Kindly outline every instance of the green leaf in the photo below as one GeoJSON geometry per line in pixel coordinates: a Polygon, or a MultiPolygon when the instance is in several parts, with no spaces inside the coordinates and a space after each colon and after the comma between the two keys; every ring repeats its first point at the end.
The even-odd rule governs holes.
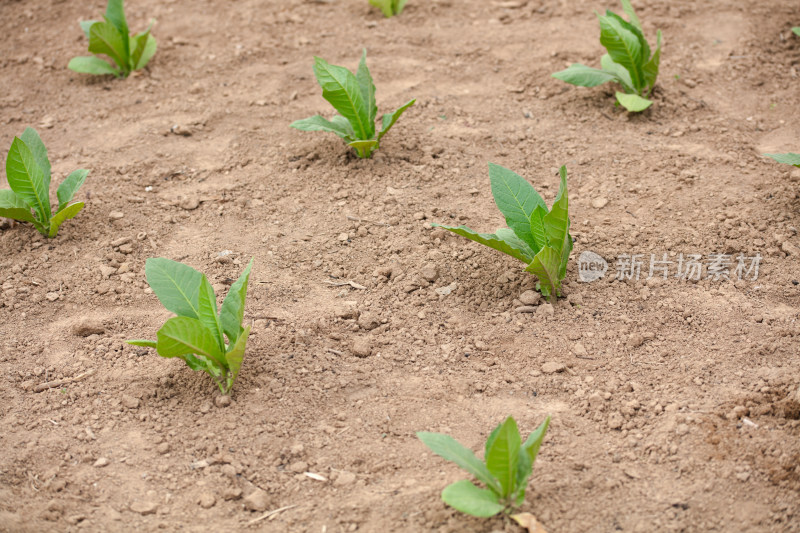
{"type": "Polygon", "coordinates": [[[641,32],[643,31],[641,23],[632,6],[630,0],[621,0],[623,11],[628,15],[631,24],[635,27],[641,32]]]}
{"type": "Polygon", "coordinates": [[[134,70],[139,70],[145,67],[157,50],[157,42],[150,33],[150,27],[144,32],[136,35],[133,39],[134,45],[134,49],[131,56],[131,68],[134,70]]]}
{"type": "Polygon", "coordinates": [[[252,327],[248,325],[244,329],[230,350],[225,355],[228,370],[228,374],[226,378],[226,387],[223,393],[228,393],[232,387],[237,377],[242,364],[248,338],[252,327]]]}
{"type": "MultiPolygon", "coordinates": [[[[503,252],[528,264],[532,261],[534,256],[533,252],[528,245],[521,240],[514,234],[516,241],[510,243],[506,234],[506,239],[500,237],[501,230],[497,230],[497,234],[484,234],[478,233],[463,225],[458,227],[449,226],[433,223],[432,226],[442,228],[494,249],[503,252]]],[[[513,232],[507,228],[501,228],[508,230],[509,233],[513,234],[513,232]]]]}
{"type": "Polygon", "coordinates": [[[485,459],[487,470],[499,481],[502,490],[500,494],[502,498],[507,498],[514,492],[521,440],[517,426],[513,417],[508,417],[500,428],[487,451],[485,459]]]}
{"type": "Polygon", "coordinates": [[[373,152],[379,145],[377,140],[357,140],[348,143],[351,147],[355,149],[357,153],[360,158],[369,158],[373,152]]]}
{"type": "Polygon", "coordinates": [[[199,319],[209,330],[212,334],[221,352],[224,352],[226,348],[224,340],[223,333],[218,314],[216,297],[213,289],[206,276],[202,275],[198,301],[198,309],[199,319]]]}
{"type": "Polygon", "coordinates": [[[773,159],[778,162],[795,166],[800,168],[800,154],[792,153],[784,153],[782,154],[775,153],[771,154],[762,154],[773,159]]]}
{"type": "Polygon", "coordinates": [[[323,91],[323,97],[343,116],[351,123],[357,138],[361,140],[372,139],[374,135],[374,124],[369,124],[369,113],[362,95],[358,81],[355,76],[346,68],[329,64],[323,58],[315,57],[314,71],[317,80],[323,91]]]}
{"type": "Polygon", "coordinates": [[[72,58],[68,65],[69,69],[79,73],[83,73],[95,75],[113,75],[119,77],[120,75],[120,71],[99,57],[93,56],[82,56],[72,58]]]}
{"type": "Polygon", "coordinates": [[[612,18],[618,22],[622,27],[635,35],[641,48],[641,60],[640,65],[646,62],[650,57],[650,49],[649,44],[645,38],[642,30],[624,19],[615,13],[607,10],[606,16],[612,18]]]}
{"type": "Polygon", "coordinates": [[[48,237],[53,238],[57,235],[60,225],[67,220],[75,217],[84,207],[84,202],[77,202],[61,209],[49,220],[49,232],[48,237]]]}
{"type": "Polygon", "coordinates": [[[555,78],[577,86],[588,87],[594,87],[610,81],[619,81],[617,76],[612,72],[598,69],[575,63],[563,71],[557,72],[551,75],[555,78]]]}
{"type": "Polygon", "coordinates": [[[184,354],[179,356],[187,365],[191,369],[195,371],[202,371],[206,372],[216,379],[215,380],[220,388],[222,388],[220,379],[223,375],[224,372],[222,367],[212,360],[204,356],[199,356],[192,354],[184,354]]]}
{"type": "Polygon", "coordinates": [[[653,102],[650,100],[634,94],[627,94],[620,92],[616,92],[616,98],[620,105],[630,112],[640,112],[645,110],[651,106],[653,102]]]}
{"type": "Polygon", "coordinates": [[[366,64],[367,50],[363,48],[363,54],[356,73],[356,77],[368,112],[368,119],[370,124],[374,124],[377,114],[377,106],[375,98],[376,89],[370,72],[366,64]]]}
{"type": "Polygon", "coordinates": [[[127,341],[126,340],[127,344],[144,347],[157,348],[157,342],[155,341],[140,339],[133,339],[127,341]]]}
{"type": "Polygon", "coordinates": [[[91,26],[100,21],[92,20],[88,20],[84,21],[80,21],[79,24],[87,39],[91,38],[90,37],[90,30],[91,26]]]}
{"type": "Polygon", "coordinates": [[[642,47],[636,34],[625,27],[618,17],[616,18],[608,14],[604,16],[598,16],[601,30],[600,42],[607,50],[613,61],[626,69],[630,74],[633,83],[633,87],[637,93],[643,89],[642,54],[642,47]]]}
{"type": "Polygon", "coordinates": [[[407,0],[393,0],[393,4],[394,12],[397,15],[401,14],[407,2],[407,0]]]}
{"type": "Polygon", "coordinates": [[[148,283],[160,301],[166,309],[180,316],[198,319],[200,315],[199,310],[199,298],[200,288],[204,275],[187,265],[164,258],[150,258],[146,260],[145,271],[148,283]]]}
{"type": "Polygon", "coordinates": [[[621,65],[614,62],[611,58],[609,54],[604,54],[601,58],[601,68],[605,71],[614,74],[626,93],[634,93],[636,92],[633,86],[630,73],[621,65]]]}
{"type": "Polygon", "coordinates": [[[228,339],[229,344],[235,344],[243,329],[241,324],[243,320],[246,296],[253,260],[252,258],[247,266],[236,282],[232,284],[223,302],[220,312],[220,317],[223,330],[228,339]]]}
{"type": "Polygon", "coordinates": [[[31,127],[27,127],[24,131],[20,138],[31,151],[35,161],[42,170],[44,179],[44,188],[49,191],[51,179],[51,165],[49,161],[47,150],[37,131],[31,127]]]}
{"type": "Polygon", "coordinates": [[[404,112],[416,102],[416,99],[413,99],[399,108],[394,113],[388,114],[384,114],[382,118],[382,126],[377,137],[378,142],[392,127],[404,112]]]}
{"type": "Polygon", "coordinates": [[[122,58],[124,59],[126,64],[130,56],[129,39],[129,30],[124,11],[124,4],[123,0],[108,0],[105,16],[105,19],[112,24],[122,38],[123,46],[122,50],[123,52],[122,58]]]}
{"type": "Polygon", "coordinates": [[[482,489],[477,487],[467,480],[463,480],[447,486],[442,493],[442,500],[448,505],[457,510],[476,517],[487,518],[495,515],[504,510],[505,506],[499,502],[498,495],[487,489],[482,489]]]}
{"type": "Polygon", "coordinates": [[[369,3],[374,6],[379,8],[381,10],[385,17],[392,17],[394,13],[392,7],[392,0],[369,0],[369,3]]]}
{"type": "Polygon", "coordinates": [[[520,460],[517,472],[517,493],[514,498],[519,506],[524,498],[525,491],[539,450],[550,422],[549,415],[542,424],[537,429],[532,432],[521,447],[520,456],[520,460]]]}
{"type": "Polygon", "coordinates": [[[645,86],[652,90],[655,84],[659,71],[661,50],[662,38],[662,34],[659,29],[657,32],[657,47],[655,52],[648,62],[643,66],[643,70],[645,82],[645,86]]]}
{"type": "Polygon", "coordinates": [[[58,211],[61,211],[73,198],[75,194],[83,184],[87,176],[90,171],[85,169],[80,169],[72,172],[68,176],[59,186],[57,190],[57,196],[59,203],[58,211]]]}
{"type": "Polygon", "coordinates": [[[569,233],[570,222],[568,208],[567,175],[566,167],[562,166],[559,170],[560,178],[560,183],[559,190],[549,213],[544,216],[542,220],[547,238],[547,244],[560,253],[565,247],[567,242],[572,242],[569,233]]]}
{"type": "Polygon", "coordinates": [[[47,223],[51,215],[51,209],[49,203],[49,191],[45,186],[44,171],[38,164],[34,155],[29,147],[19,138],[15,137],[9,150],[6,162],[6,175],[10,187],[18,197],[30,206],[36,213],[40,222],[47,223]]]}
{"type": "Polygon", "coordinates": [[[319,115],[315,116],[293,122],[290,127],[303,131],[320,131],[331,132],[348,141],[353,140],[355,134],[349,122],[343,117],[336,115],[343,120],[339,121],[330,121],[319,115]]]}
{"type": "Polygon", "coordinates": [[[454,463],[474,476],[498,494],[502,493],[499,481],[493,477],[486,465],[477,458],[472,451],[462,445],[450,436],[444,434],[427,432],[418,432],[417,437],[436,454],[448,461],[454,462],[454,463]]]}
{"type": "Polygon", "coordinates": [[[793,28],[792,29],[793,33],[794,33],[799,36],[800,36],[800,27],[795,27],[793,28]]]}
{"type": "Polygon", "coordinates": [[[533,241],[535,246],[533,247],[534,255],[543,247],[548,244],[548,239],[544,223],[544,217],[548,214],[547,209],[541,206],[537,206],[531,214],[530,221],[530,229],[533,241]]]}
{"type": "Polygon", "coordinates": [[[183,316],[168,319],[157,333],[157,350],[160,356],[167,358],[180,357],[190,353],[205,357],[224,367],[224,356],[217,346],[211,332],[200,320],[183,316]]]}
{"type": "Polygon", "coordinates": [[[559,274],[561,258],[561,254],[550,246],[546,246],[540,250],[532,262],[525,270],[532,273],[538,277],[540,284],[539,289],[545,298],[554,299],[558,294],[560,286],[559,274]]]}
{"type": "Polygon", "coordinates": [[[31,212],[31,207],[21,199],[10,189],[0,189],[0,217],[10,218],[15,220],[28,222],[32,223],[36,222],[31,212]]]}
{"type": "Polygon", "coordinates": [[[530,183],[520,176],[512,171],[496,164],[489,163],[489,173],[492,193],[496,204],[503,214],[508,225],[516,235],[532,248],[536,246],[531,232],[530,219],[532,213],[537,206],[541,206],[546,210],[546,204],[530,183]]]}
{"type": "Polygon", "coordinates": [[[107,55],[114,61],[121,70],[124,75],[130,70],[128,66],[126,47],[128,41],[127,36],[123,38],[115,26],[109,22],[100,22],[91,26],[90,33],[90,41],[88,50],[93,53],[107,55]]]}

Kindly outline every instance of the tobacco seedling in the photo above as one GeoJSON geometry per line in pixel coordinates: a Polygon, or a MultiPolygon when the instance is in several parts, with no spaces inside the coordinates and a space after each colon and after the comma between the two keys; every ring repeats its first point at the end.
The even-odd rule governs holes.
{"type": "Polygon", "coordinates": [[[10,189],[0,189],[0,216],[30,223],[44,236],[52,238],[56,236],[62,223],[76,216],[84,208],[84,202],[70,203],[75,194],[85,181],[90,170],[81,169],[71,172],[57,189],[58,207],[53,211],[51,207],[49,191],[51,179],[51,167],[47,154],[47,150],[36,130],[29,127],[18,137],[13,140],[6,159],[6,174],[10,189]]]}
{"type": "Polygon", "coordinates": [[[792,153],[785,153],[783,154],[764,154],[764,155],[773,159],[778,162],[791,165],[800,168],[800,154],[792,153]]]}
{"type": "Polygon", "coordinates": [[[192,370],[206,372],[212,377],[223,394],[228,394],[237,378],[242,362],[251,326],[242,327],[247,289],[253,260],[248,265],[237,281],[232,284],[218,314],[216,297],[212,287],[205,275],[184,264],[164,258],[151,258],[146,261],[145,272],[148,283],[164,307],[179,316],[170,318],[157,332],[157,341],[143,340],[128,340],[131,345],[155,348],[160,356],[167,358],[177,357],[184,360],[192,370]]]}
{"type": "Polygon", "coordinates": [[[653,102],[648,99],[655,85],[659,70],[662,34],[659,29],[657,33],[657,47],[652,56],[650,47],[644,36],[640,20],[635,13],[629,0],[621,0],[624,12],[630,17],[630,23],[607,9],[605,16],[598,15],[601,32],[600,42],[609,52],[601,57],[601,69],[593,68],[577,63],[562,71],[552,74],[553,77],[577,86],[594,87],[607,82],[618,82],[625,92],[616,92],[617,102],[630,112],[641,112],[651,106],[653,102]]]}
{"type": "Polygon", "coordinates": [[[489,436],[485,446],[484,462],[480,461],[473,452],[448,435],[438,433],[418,432],[417,437],[436,454],[449,461],[453,462],[484,484],[487,488],[480,488],[468,480],[458,481],[445,488],[441,494],[444,502],[459,511],[478,517],[491,517],[502,511],[509,512],[523,503],[528,482],[543,439],[550,422],[549,415],[545,420],[523,443],[514,419],[509,416],[504,422],[496,427],[489,436]]]}
{"type": "Polygon", "coordinates": [[[100,75],[112,74],[120,78],[126,78],[133,70],[139,70],[145,67],[156,51],[157,43],[150,33],[153,23],[144,32],[131,36],[128,27],[124,11],[123,0],[108,0],[104,21],[81,21],[80,25],[89,41],[88,51],[97,54],[105,54],[113,60],[116,67],[96,56],[85,56],[72,58],[67,67],[76,72],[100,75]]]}
{"type": "Polygon", "coordinates": [[[399,15],[403,10],[407,1],[408,0],[369,0],[370,4],[380,9],[386,17],[391,17],[395,15],[399,15]]]}
{"type": "Polygon", "coordinates": [[[405,111],[415,103],[415,98],[408,102],[392,113],[383,114],[380,130],[376,130],[375,123],[377,112],[375,97],[376,88],[366,63],[366,48],[355,75],[346,68],[329,64],[323,58],[315,57],[314,72],[317,80],[323,91],[323,97],[339,112],[330,121],[319,115],[291,123],[291,127],[304,131],[324,131],[334,133],[346,141],[356,152],[359,158],[369,158],[379,146],[381,140],[405,111]]]}
{"type": "Polygon", "coordinates": [[[503,214],[509,227],[500,228],[493,234],[480,234],[464,226],[454,227],[437,224],[432,224],[510,255],[528,264],[527,271],[536,275],[539,281],[536,287],[547,298],[554,299],[560,295],[561,283],[565,276],[568,259],[573,247],[573,242],[569,233],[570,221],[568,213],[567,174],[565,165],[560,168],[560,188],[549,212],[543,199],[525,179],[510,170],[489,162],[489,173],[492,193],[497,206],[503,214]]]}

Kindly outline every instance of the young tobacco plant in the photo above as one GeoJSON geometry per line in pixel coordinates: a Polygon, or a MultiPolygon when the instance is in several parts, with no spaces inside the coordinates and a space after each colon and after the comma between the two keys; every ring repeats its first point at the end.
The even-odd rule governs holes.
{"type": "Polygon", "coordinates": [[[568,211],[567,174],[565,165],[560,168],[560,188],[549,212],[543,199],[525,179],[510,170],[489,162],[489,173],[492,193],[497,206],[503,214],[509,227],[500,228],[493,234],[478,233],[465,226],[454,227],[438,224],[432,224],[510,255],[528,264],[526,270],[538,276],[537,288],[547,298],[553,299],[560,295],[561,283],[565,276],[568,259],[573,247],[573,242],[569,233],[570,221],[568,211]]]}
{"type": "Polygon", "coordinates": [[[791,165],[800,168],[800,154],[792,153],[784,153],[782,154],[764,154],[764,155],[773,159],[778,162],[791,165]]]}
{"type": "Polygon", "coordinates": [[[375,123],[377,112],[375,97],[376,88],[366,63],[366,48],[355,75],[346,68],[329,64],[323,58],[315,57],[314,72],[317,80],[323,91],[323,97],[339,112],[330,121],[319,115],[293,122],[291,127],[304,131],[324,131],[334,133],[346,141],[356,152],[359,158],[369,158],[379,146],[381,140],[405,111],[415,103],[416,99],[411,100],[392,113],[383,114],[380,130],[376,130],[375,123]]]}
{"type": "Polygon", "coordinates": [[[629,0],[621,0],[624,12],[630,17],[630,23],[607,9],[605,16],[598,15],[601,32],[600,42],[609,52],[601,57],[601,69],[593,68],[577,63],[562,71],[552,74],[553,77],[577,86],[594,87],[607,82],[618,82],[625,92],[616,91],[616,98],[619,104],[630,112],[641,112],[652,105],[652,101],[648,99],[655,85],[659,70],[662,34],[659,29],[657,33],[657,47],[652,56],[650,47],[644,36],[641,24],[629,0]]]}
{"type": "Polygon", "coordinates": [[[0,216],[30,223],[44,236],[52,238],[56,236],[62,223],[76,216],[84,208],[84,202],[70,203],[78,190],[84,183],[89,171],[84,169],[75,170],[60,184],[57,190],[58,206],[54,211],[51,207],[49,191],[51,179],[51,167],[47,154],[47,150],[36,130],[29,127],[18,137],[13,140],[6,159],[6,174],[10,189],[0,189],[0,216]]]}
{"type": "Polygon", "coordinates": [[[514,419],[509,416],[504,422],[496,427],[489,436],[485,446],[484,462],[480,461],[470,450],[448,435],[436,433],[422,432],[417,433],[418,438],[436,454],[449,461],[453,462],[471,474],[487,487],[481,489],[468,480],[458,481],[445,488],[441,494],[444,502],[459,511],[478,517],[491,517],[502,511],[509,512],[523,503],[528,482],[543,439],[550,422],[549,415],[545,420],[523,443],[514,419]]]}
{"type": "Polygon", "coordinates": [[[374,6],[379,8],[387,18],[401,13],[405,6],[407,0],[369,0],[369,3],[374,6]]]}
{"type": "Polygon", "coordinates": [[[146,261],[145,270],[148,283],[164,307],[179,316],[170,318],[157,332],[157,340],[128,340],[128,344],[154,348],[160,356],[167,358],[177,357],[183,359],[192,370],[207,372],[214,380],[223,394],[228,394],[237,378],[242,362],[251,326],[242,327],[247,289],[253,260],[248,265],[237,281],[232,284],[218,313],[216,296],[212,287],[205,275],[184,264],[164,258],[151,258],[146,261]]]}
{"type": "Polygon", "coordinates": [[[67,67],[76,72],[100,75],[112,74],[120,78],[126,78],[133,70],[139,70],[145,67],[156,51],[157,43],[150,33],[152,26],[152,22],[146,31],[131,37],[124,12],[123,0],[108,0],[104,21],[96,21],[92,20],[79,22],[81,27],[89,41],[88,51],[97,54],[105,54],[113,60],[116,67],[96,56],[85,56],[72,58],[67,67]]]}

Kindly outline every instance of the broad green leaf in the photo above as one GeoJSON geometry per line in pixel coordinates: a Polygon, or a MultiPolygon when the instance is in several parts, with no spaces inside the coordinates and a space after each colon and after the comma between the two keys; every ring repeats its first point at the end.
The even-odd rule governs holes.
{"type": "Polygon", "coordinates": [[[180,316],[199,319],[199,295],[202,282],[203,274],[184,264],[164,258],[150,258],[146,260],[145,271],[148,283],[160,301],[166,309],[180,316]]]}
{"type": "Polygon", "coordinates": [[[167,358],[178,357],[188,354],[194,354],[208,358],[224,367],[224,356],[217,346],[211,332],[199,319],[182,316],[168,319],[157,333],[157,350],[160,356],[167,358]]]}
{"type": "Polygon", "coordinates": [[[546,209],[546,204],[530,183],[520,176],[512,171],[496,164],[489,163],[489,173],[492,193],[496,204],[503,214],[508,225],[518,237],[527,243],[532,248],[536,247],[531,233],[530,218],[532,213],[537,206],[541,206],[546,209]]]}
{"type": "Polygon", "coordinates": [[[352,126],[348,120],[344,117],[340,115],[334,115],[330,121],[333,125],[341,131],[346,132],[347,136],[343,138],[348,142],[355,140],[355,133],[352,126]]]}
{"type": "Polygon", "coordinates": [[[407,2],[407,0],[392,0],[393,2],[394,13],[397,15],[401,14],[407,2]]]}
{"type": "Polygon", "coordinates": [[[102,59],[96,56],[82,56],[72,58],[68,65],[69,69],[79,73],[83,73],[95,75],[113,75],[119,77],[120,75],[120,71],[102,59]]]}
{"type": "Polygon", "coordinates": [[[355,149],[357,153],[360,158],[369,158],[373,152],[378,146],[378,140],[357,140],[348,143],[351,147],[355,149]]]}
{"type": "Polygon", "coordinates": [[[225,351],[225,345],[222,328],[219,320],[216,297],[213,289],[206,276],[202,275],[198,301],[198,309],[199,319],[209,330],[212,334],[221,352],[225,351]]]}
{"type": "Polygon", "coordinates": [[[527,485],[542,442],[550,422],[549,415],[541,425],[537,429],[532,432],[521,447],[520,460],[517,472],[517,486],[518,492],[515,499],[519,505],[524,496],[527,485]]]}
{"type": "Polygon", "coordinates": [[[140,339],[133,339],[127,341],[126,340],[127,344],[144,347],[155,348],[157,347],[157,342],[155,341],[140,339]]]}
{"type": "Polygon", "coordinates": [[[369,0],[370,4],[377,7],[381,10],[385,17],[392,17],[394,13],[392,7],[392,0],[369,0]]]}
{"type": "Polygon", "coordinates": [[[228,343],[232,345],[236,343],[239,336],[243,330],[242,325],[244,314],[246,295],[251,271],[253,263],[253,258],[247,266],[236,282],[232,284],[223,302],[220,312],[220,317],[222,328],[228,339],[228,343]]]}
{"type": "Polygon", "coordinates": [[[800,36],[800,27],[796,27],[792,28],[792,30],[796,35],[800,36]]]}
{"type": "Polygon", "coordinates": [[[88,20],[84,21],[80,21],[79,24],[87,39],[91,38],[90,37],[90,30],[91,26],[100,21],[92,20],[88,20]]]}
{"type": "Polygon", "coordinates": [[[536,251],[514,233],[514,231],[506,227],[496,229],[495,236],[510,246],[516,249],[521,250],[526,257],[530,258],[528,262],[535,256],[536,251]]]}
{"type": "Polygon", "coordinates": [[[187,365],[191,369],[195,371],[203,371],[208,373],[217,380],[218,385],[220,384],[219,379],[223,374],[222,368],[212,360],[204,356],[198,356],[194,354],[184,354],[179,356],[187,365]]]}
{"type": "Polygon", "coordinates": [[[521,443],[521,438],[516,423],[512,417],[508,417],[500,428],[487,451],[485,459],[487,470],[499,481],[502,490],[500,494],[503,498],[510,496],[515,488],[516,474],[521,443]]]}
{"type": "Polygon", "coordinates": [[[641,48],[641,59],[642,63],[646,62],[650,57],[650,49],[649,44],[645,38],[641,29],[627,21],[615,13],[607,10],[606,15],[616,20],[622,27],[635,35],[641,48]]]}
{"type": "Polygon", "coordinates": [[[543,247],[548,244],[548,240],[546,230],[544,224],[544,217],[548,214],[547,209],[541,206],[537,206],[531,214],[530,221],[530,229],[534,245],[533,249],[534,255],[543,247]]]}
{"type": "Polygon", "coordinates": [[[642,67],[643,62],[642,55],[642,47],[636,34],[624,27],[619,18],[615,18],[607,14],[606,16],[598,16],[601,30],[600,42],[607,50],[613,61],[622,66],[630,73],[634,89],[639,93],[644,85],[642,67]]]}
{"type": "Polygon", "coordinates": [[[771,154],[764,154],[764,155],[773,159],[778,162],[795,166],[800,168],[800,154],[792,153],[783,153],[781,154],[775,153],[771,154]]]}
{"type": "Polygon", "coordinates": [[[157,42],[154,37],[150,34],[150,28],[145,33],[141,33],[134,37],[135,46],[131,58],[132,70],[139,70],[145,67],[149,62],[157,50],[157,42]]]}
{"type": "Polygon", "coordinates": [[[36,130],[27,126],[20,138],[30,150],[36,162],[43,171],[44,183],[45,190],[49,190],[51,179],[51,165],[49,161],[47,149],[36,130]]]}
{"type": "Polygon", "coordinates": [[[551,247],[547,246],[540,250],[532,262],[525,270],[532,273],[538,277],[540,286],[539,289],[545,298],[553,299],[557,296],[560,286],[559,274],[561,258],[560,253],[551,247]]]}
{"type": "Polygon", "coordinates": [[[588,87],[594,87],[610,81],[619,81],[617,76],[612,72],[598,69],[575,63],[563,71],[557,72],[551,75],[555,78],[577,86],[588,87]]]}
{"type": "Polygon", "coordinates": [[[10,189],[0,189],[0,217],[10,218],[15,220],[36,223],[31,211],[31,207],[21,199],[10,189]]]}
{"type": "Polygon", "coordinates": [[[60,225],[67,220],[75,217],[84,207],[84,202],[78,202],[67,206],[57,212],[49,221],[49,237],[54,238],[58,233],[60,225]]]}
{"type": "Polygon", "coordinates": [[[533,260],[532,252],[528,246],[522,241],[512,243],[505,240],[497,234],[484,234],[478,233],[465,226],[453,227],[434,223],[433,226],[442,228],[499,251],[503,252],[528,264],[533,260]],[[521,247],[519,243],[525,244],[525,248],[521,247]]]}
{"type": "Polygon", "coordinates": [[[609,54],[604,54],[601,58],[601,68],[606,71],[616,76],[617,80],[623,87],[626,93],[634,93],[636,92],[634,88],[630,73],[621,65],[614,62],[609,54]]]}
{"type": "Polygon", "coordinates": [[[228,372],[226,380],[226,389],[222,392],[226,393],[230,391],[237,377],[242,364],[248,338],[252,327],[248,325],[244,329],[233,346],[225,355],[225,359],[227,364],[228,372]]]}
{"type": "Polygon", "coordinates": [[[542,220],[547,238],[547,244],[559,252],[563,250],[567,241],[571,241],[568,233],[570,225],[568,206],[567,177],[566,167],[562,166],[559,171],[560,177],[560,183],[559,190],[549,213],[544,216],[542,220]]]}
{"type": "Polygon", "coordinates": [[[128,56],[126,52],[126,48],[128,41],[127,35],[123,38],[116,27],[111,22],[101,22],[91,26],[90,33],[90,41],[88,50],[93,53],[104,54],[110,57],[120,68],[125,75],[129,70],[128,65],[128,56]]]}
{"type": "Polygon", "coordinates": [[[640,112],[645,110],[651,106],[653,102],[650,100],[634,94],[627,94],[620,92],[616,92],[616,98],[620,105],[630,112],[640,112]]]}
{"type": "Polygon", "coordinates": [[[346,68],[329,64],[323,58],[315,57],[314,71],[318,82],[323,91],[323,97],[343,116],[351,123],[358,139],[364,140],[373,138],[375,132],[373,123],[369,124],[369,113],[362,95],[360,87],[355,75],[346,68]]]}
{"type": "Polygon", "coordinates": [[[369,122],[374,125],[377,115],[377,106],[375,97],[376,89],[370,72],[366,64],[367,50],[364,48],[361,60],[356,73],[356,77],[368,112],[369,122]]]}
{"type": "Polygon", "coordinates": [[[535,463],[542,442],[550,423],[550,416],[548,416],[537,429],[530,433],[522,447],[529,457],[532,463],[535,463]]]}
{"type": "Polygon", "coordinates": [[[442,493],[442,500],[448,505],[457,510],[476,517],[487,518],[495,515],[504,510],[505,506],[499,502],[498,495],[487,489],[482,489],[477,487],[467,480],[463,480],[447,486],[442,493]]]}
{"type": "Polygon", "coordinates": [[[632,6],[630,0],[621,0],[624,12],[629,16],[630,22],[634,27],[638,28],[640,32],[643,31],[641,23],[632,6]]]}
{"type": "Polygon", "coordinates": [[[492,446],[499,433],[503,424],[502,422],[497,425],[488,437],[486,443],[485,442],[484,458],[487,457],[492,446]]]}
{"type": "Polygon", "coordinates": [[[384,135],[388,132],[404,112],[416,102],[416,99],[413,99],[399,108],[394,113],[388,114],[384,114],[382,118],[382,127],[377,136],[377,140],[380,141],[384,135]]]}
{"type": "Polygon", "coordinates": [[[61,211],[73,198],[75,194],[85,181],[87,176],[90,171],[85,169],[80,169],[72,172],[68,176],[59,186],[57,190],[57,196],[59,203],[58,211],[61,211]]]}
{"type": "Polygon", "coordinates": [[[49,202],[49,190],[45,187],[44,172],[36,161],[35,157],[28,146],[20,139],[15,137],[9,150],[6,162],[6,173],[8,182],[11,189],[20,199],[28,204],[37,214],[39,221],[45,223],[49,220],[51,213],[49,202]]]}
{"type": "Polygon", "coordinates": [[[122,56],[126,64],[130,56],[129,39],[129,30],[124,11],[124,4],[123,0],[108,0],[105,16],[105,19],[114,26],[122,38],[123,44],[122,50],[124,51],[122,56]]]}
{"type": "Polygon", "coordinates": [[[648,62],[643,66],[643,70],[645,81],[645,86],[650,89],[654,86],[659,72],[661,49],[662,34],[660,30],[657,30],[657,47],[655,52],[648,62]]]}
{"type": "Polygon", "coordinates": [[[438,433],[424,432],[417,432],[417,437],[436,454],[448,461],[454,462],[454,463],[474,476],[493,491],[501,494],[501,487],[499,481],[492,476],[486,465],[477,458],[473,452],[448,435],[438,433]]]}
{"type": "Polygon", "coordinates": [[[323,131],[333,133],[346,140],[352,140],[354,135],[352,128],[347,120],[339,116],[343,120],[338,122],[330,121],[319,115],[296,121],[291,124],[291,127],[303,131],[323,131]],[[342,122],[346,122],[347,126],[346,128],[342,122]]]}

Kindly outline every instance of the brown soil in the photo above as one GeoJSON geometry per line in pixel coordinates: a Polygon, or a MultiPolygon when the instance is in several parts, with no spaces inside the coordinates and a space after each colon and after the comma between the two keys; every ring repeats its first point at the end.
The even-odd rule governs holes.
{"type": "Polygon", "coordinates": [[[662,71],[653,109],[634,117],[613,107],[613,87],[577,89],[549,77],[572,61],[597,65],[602,52],[594,10],[616,7],[613,2],[560,1],[411,0],[402,16],[386,20],[364,0],[128,1],[130,27],[138,31],[154,16],[159,49],[148,69],[127,80],[90,79],[64,68],[87,44],[76,22],[101,14],[105,3],[0,0],[0,142],[4,151],[27,125],[37,127],[50,151],[56,183],[75,167],[93,169],[81,194],[88,207],[50,242],[28,225],[9,225],[1,231],[0,531],[259,530],[285,532],[396,531],[521,531],[504,518],[473,520],[443,505],[439,491],[465,474],[427,451],[413,434],[419,430],[447,432],[478,451],[492,427],[512,413],[526,434],[549,414],[553,418],[523,508],[537,515],[548,531],[800,531],[800,342],[799,171],[764,158],[762,152],[800,151],[800,40],[788,31],[800,22],[800,8],[791,2],[637,0],[648,37],[665,32],[662,71]],[[210,378],[123,340],[152,337],[168,315],[145,284],[144,261],[153,255],[178,259],[206,272],[221,294],[252,256],[256,258],[245,318],[255,326],[231,404],[224,407],[210,378]],[[484,232],[503,224],[489,194],[487,160],[515,169],[553,200],[558,165],[568,165],[575,248],[564,299],[531,313],[514,312],[535,281],[516,260],[431,227],[429,222],[464,223],[484,232]],[[372,160],[358,162],[335,136],[292,131],[288,123],[318,112],[330,113],[311,72],[313,54],[353,69],[366,45],[382,112],[417,97],[372,160]],[[759,253],[763,258],[758,281],[613,280],[579,283],[576,258],[588,249],[612,261],[620,254],[759,253]],[[36,393],[37,384],[88,373],[78,382],[36,393]],[[104,332],[80,338],[73,327],[99,321],[104,332]],[[245,510],[245,500],[259,488],[248,506],[267,511],[293,506],[252,525],[264,513],[245,510]]]}

